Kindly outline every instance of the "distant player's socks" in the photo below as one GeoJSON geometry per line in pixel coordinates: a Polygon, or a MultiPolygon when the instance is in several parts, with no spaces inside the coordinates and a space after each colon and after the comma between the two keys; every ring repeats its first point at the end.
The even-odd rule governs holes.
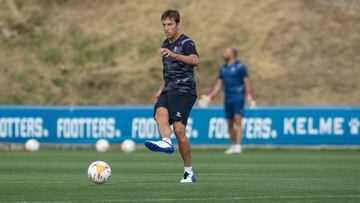
{"type": "Polygon", "coordinates": [[[191,175],[193,175],[192,166],[188,166],[190,167],[184,167],[184,174],[186,172],[191,175]]]}
{"type": "Polygon", "coordinates": [[[234,153],[241,153],[242,152],[242,148],[240,144],[236,144],[234,147],[234,153]]]}
{"type": "Polygon", "coordinates": [[[169,138],[165,138],[161,141],[145,141],[145,146],[150,150],[156,152],[161,152],[169,154],[173,153],[175,149],[174,148],[171,142],[171,140],[164,140],[169,138]]]}
{"type": "Polygon", "coordinates": [[[196,178],[191,169],[191,175],[189,172],[185,171],[181,180],[180,183],[192,183],[196,182],[196,178]]]}

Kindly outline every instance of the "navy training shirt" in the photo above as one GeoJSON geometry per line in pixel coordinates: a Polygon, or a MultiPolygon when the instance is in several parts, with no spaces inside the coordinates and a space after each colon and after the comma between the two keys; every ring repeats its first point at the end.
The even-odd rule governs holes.
{"type": "MultiPolygon", "coordinates": [[[[180,93],[196,96],[197,95],[196,90],[196,84],[194,76],[194,65],[187,64],[174,59],[170,57],[162,57],[163,67],[163,73],[165,84],[164,91],[176,91],[180,93]]],[[[162,43],[162,48],[166,48],[177,54],[185,55],[189,55],[194,54],[198,55],[195,44],[190,38],[182,34],[175,42],[171,43],[167,39],[162,43]]]]}
{"type": "Polygon", "coordinates": [[[233,63],[228,65],[229,64],[225,64],[220,68],[219,75],[219,79],[221,79],[223,83],[225,95],[225,102],[229,102],[241,100],[244,100],[245,91],[244,84],[244,78],[249,77],[248,71],[244,64],[243,64],[238,60],[233,63]]]}

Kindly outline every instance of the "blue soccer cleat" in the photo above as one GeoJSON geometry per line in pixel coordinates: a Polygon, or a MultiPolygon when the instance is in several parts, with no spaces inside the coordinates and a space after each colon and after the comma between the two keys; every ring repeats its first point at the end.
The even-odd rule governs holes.
{"type": "Polygon", "coordinates": [[[161,152],[169,154],[172,154],[175,150],[172,144],[169,143],[163,140],[161,141],[145,141],[145,146],[150,150],[156,152],[161,152]]]}

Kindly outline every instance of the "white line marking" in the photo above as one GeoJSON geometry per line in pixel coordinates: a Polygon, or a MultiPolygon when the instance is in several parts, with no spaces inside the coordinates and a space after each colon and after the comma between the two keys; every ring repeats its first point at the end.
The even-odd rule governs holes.
{"type": "MultiPolygon", "coordinates": [[[[288,199],[329,199],[338,198],[342,199],[347,198],[360,198],[360,195],[343,195],[333,196],[329,195],[331,196],[269,196],[247,197],[228,197],[230,198],[223,197],[215,198],[217,197],[209,198],[173,198],[141,199],[116,199],[96,200],[92,201],[95,202],[161,202],[182,201],[190,201],[188,202],[197,201],[207,201],[216,200],[223,201],[244,200],[269,199],[283,199],[281,200],[288,199]]],[[[48,201],[44,200],[42,201],[9,201],[7,202],[16,203],[69,203],[78,202],[78,200],[61,200],[57,201],[52,200],[48,201]]]]}

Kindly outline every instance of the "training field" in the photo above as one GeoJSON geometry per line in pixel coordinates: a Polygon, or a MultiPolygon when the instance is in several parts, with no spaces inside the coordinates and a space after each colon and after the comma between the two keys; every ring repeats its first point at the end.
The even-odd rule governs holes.
{"type": "Polygon", "coordinates": [[[360,202],[360,151],[333,150],[329,151],[301,150],[248,150],[242,155],[225,156],[221,149],[205,150],[193,150],[193,165],[198,178],[198,183],[183,186],[179,183],[182,173],[182,166],[178,152],[171,156],[149,152],[143,149],[131,154],[114,151],[103,154],[84,149],[82,150],[51,150],[34,153],[0,151],[0,202],[61,202],[65,203],[80,202],[240,202],[360,202]],[[96,185],[89,182],[86,174],[88,165],[95,160],[103,160],[110,163],[113,173],[109,182],[103,185],[96,185]]]}

